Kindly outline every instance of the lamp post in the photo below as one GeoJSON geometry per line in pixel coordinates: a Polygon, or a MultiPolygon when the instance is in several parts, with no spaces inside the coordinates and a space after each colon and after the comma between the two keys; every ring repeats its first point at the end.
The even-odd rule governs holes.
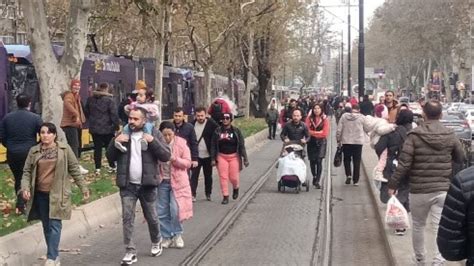
{"type": "Polygon", "coordinates": [[[358,80],[359,100],[361,100],[365,93],[365,53],[364,30],[364,0],[359,0],[359,35],[358,58],[358,80]]]}
{"type": "Polygon", "coordinates": [[[348,67],[347,79],[347,83],[348,95],[350,98],[352,93],[351,84],[351,21],[350,8],[351,8],[350,4],[350,0],[347,1],[348,11],[348,57],[347,64],[348,62],[347,69],[348,67]]]}

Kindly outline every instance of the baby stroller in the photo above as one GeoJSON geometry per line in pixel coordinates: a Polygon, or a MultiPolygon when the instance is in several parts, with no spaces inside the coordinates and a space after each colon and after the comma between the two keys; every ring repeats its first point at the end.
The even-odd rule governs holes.
{"type": "Polygon", "coordinates": [[[277,179],[278,185],[278,191],[281,192],[285,191],[286,188],[294,188],[298,194],[300,190],[301,192],[302,183],[306,183],[306,191],[309,191],[310,181],[307,177],[306,171],[306,165],[303,159],[304,150],[304,146],[299,143],[285,143],[282,150],[280,159],[278,161],[277,179]]]}

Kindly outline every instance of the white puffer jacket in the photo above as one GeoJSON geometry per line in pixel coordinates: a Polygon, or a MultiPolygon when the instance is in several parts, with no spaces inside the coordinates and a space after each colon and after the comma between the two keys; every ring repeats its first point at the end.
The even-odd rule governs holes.
{"type": "Polygon", "coordinates": [[[365,121],[364,130],[369,134],[371,147],[374,148],[377,143],[380,139],[381,136],[385,135],[394,131],[396,127],[396,125],[394,124],[390,124],[386,119],[375,117],[369,115],[365,117],[365,121]]]}

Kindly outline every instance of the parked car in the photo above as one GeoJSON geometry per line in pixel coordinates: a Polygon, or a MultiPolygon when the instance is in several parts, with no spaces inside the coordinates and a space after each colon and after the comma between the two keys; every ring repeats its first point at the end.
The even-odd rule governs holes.
{"type": "Polygon", "coordinates": [[[472,133],[471,128],[463,113],[457,112],[451,112],[447,111],[449,112],[444,112],[440,121],[447,127],[453,129],[456,135],[457,136],[461,139],[466,139],[471,140],[472,138],[472,133]]]}
{"type": "Polygon", "coordinates": [[[474,109],[469,109],[464,113],[467,121],[471,128],[471,130],[474,126],[474,109]]]}

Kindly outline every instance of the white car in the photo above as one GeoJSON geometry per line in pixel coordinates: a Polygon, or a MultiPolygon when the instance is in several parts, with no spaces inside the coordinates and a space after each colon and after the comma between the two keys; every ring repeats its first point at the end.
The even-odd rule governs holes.
{"type": "Polygon", "coordinates": [[[471,128],[474,128],[474,109],[470,109],[466,111],[465,114],[466,119],[471,128]]]}

